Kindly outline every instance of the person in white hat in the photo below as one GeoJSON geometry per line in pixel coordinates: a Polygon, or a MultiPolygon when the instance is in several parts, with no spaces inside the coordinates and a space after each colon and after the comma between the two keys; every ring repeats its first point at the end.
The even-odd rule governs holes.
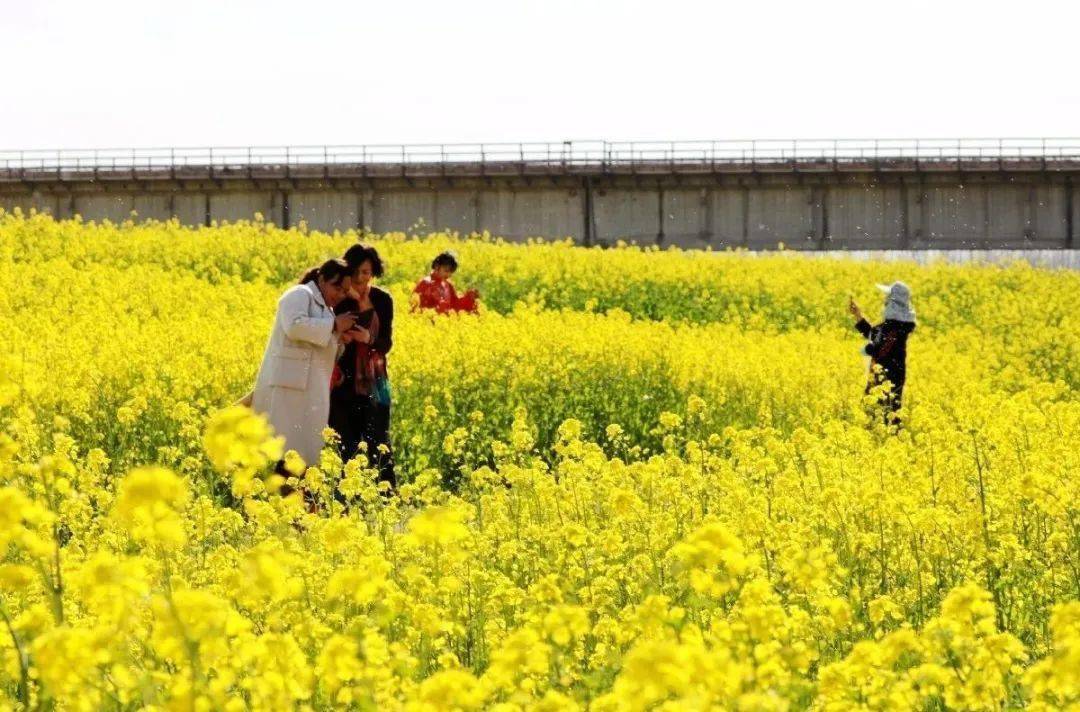
{"type": "Polygon", "coordinates": [[[870,358],[870,376],[866,388],[867,393],[879,386],[888,384],[880,402],[885,409],[886,424],[901,424],[897,414],[901,407],[902,396],[906,379],[906,359],[907,341],[916,324],[915,312],[911,302],[911,290],[905,283],[897,281],[889,285],[876,285],[878,289],[885,293],[884,320],[880,324],[872,326],[853,299],[849,299],[849,311],[857,319],[855,327],[868,341],[862,352],[870,358]]]}

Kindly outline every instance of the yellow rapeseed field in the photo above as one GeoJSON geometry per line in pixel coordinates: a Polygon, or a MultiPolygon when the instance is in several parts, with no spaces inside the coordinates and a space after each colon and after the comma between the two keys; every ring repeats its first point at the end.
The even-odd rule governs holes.
{"type": "Polygon", "coordinates": [[[231,403],[252,385],[280,293],[303,269],[342,253],[358,235],[323,235],[250,222],[193,230],[171,223],[100,225],[0,213],[0,709],[725,710],[1080,710],[1080,274],[1027,267],[928,266],[638,249],[583,249],[564,243],[506,244],[489,235],[369,236],[389,265],[384,282],[396,299],[393,438],[403,481],[399,496],[383,497],[360,459],[343,465],[331,449],[297,478],[321,505],[314,513],[296,495],[280,497],[271,468],[282,447],[261,418],[231,403]],[[920,323],[910,342],[905,427],[892,435],[880,425],[863,393],[865,366],[845,304],[852,294],[875,319],[881,304],[873,284],[897,279],[911,284],[920,323]],[[479,287],[484,305],[478,317],[409,313],[409,290],[435,253],[450,246],[460,257],[459,285],[479,287]],[[334,490],[357,502],[344,510],[334,490]]]}

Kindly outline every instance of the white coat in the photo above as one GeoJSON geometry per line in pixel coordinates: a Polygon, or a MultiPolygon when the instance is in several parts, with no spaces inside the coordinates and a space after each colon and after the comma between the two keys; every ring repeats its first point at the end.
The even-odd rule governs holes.
{"type": "Polygon", "coordinates": [[[290,287],[279,300],[274,324],[257,378],[252,401],[252,409],[266,416],[277,434],[285,437],[287,449],[295,450],[308,465],[317,465],[323,444],[322,432],[328,425],[330,382],[338,351],[339,341],[334,331],[335,315],[327,305],[315,282],[290,287]]]}

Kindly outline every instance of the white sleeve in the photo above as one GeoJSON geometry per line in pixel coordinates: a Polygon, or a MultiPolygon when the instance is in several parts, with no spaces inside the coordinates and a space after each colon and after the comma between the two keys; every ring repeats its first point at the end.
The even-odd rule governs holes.
{"type": "Polygon", "coordinates": [[[293,340],[304,341],[320,346],[326,346],[332,338],[335,321],[334,314],[324,317],[313,317],[309,315],[310,295],[306,289],[291,289],[283,295],[279,302],[278,309],[284,331],[287,337],[293,340]]]}

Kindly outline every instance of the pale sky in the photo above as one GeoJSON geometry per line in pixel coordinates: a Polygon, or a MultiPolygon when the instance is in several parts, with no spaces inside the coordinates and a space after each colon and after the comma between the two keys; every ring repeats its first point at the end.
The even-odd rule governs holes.
{"type": "Polygon", "coordinates": [[[1076,58],[1080,8],[1075,2],[805,2],[655,0],[651,2],[597,2],[588,0],[498,1],[237,0],[0,0],[0,149],[29,148],[360,144],[409,142],[926,137],[1071,137],[1080,134],[1080,72],[1076,58]]]}

